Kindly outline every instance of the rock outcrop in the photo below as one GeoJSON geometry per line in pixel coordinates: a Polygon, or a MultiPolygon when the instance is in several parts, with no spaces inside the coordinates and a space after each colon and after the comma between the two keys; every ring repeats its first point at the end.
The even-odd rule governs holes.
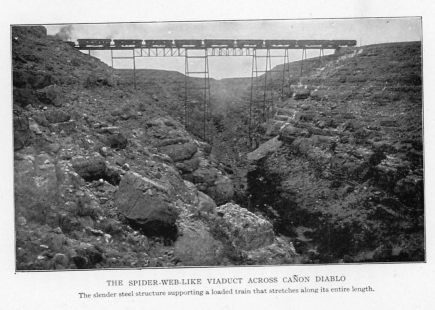
{"type": "Polygon", "coordinates": [[[167,190],[164,185],[133,172],[128,172],[122,179],[115,197],[115,205],[122,214],[136,227],[141,229],[146,235],[155,236],[163,236],[175,239],[177,233],[177,229],[175,223],[178,215],[176,210],[165,196],[167,190]]]}
{"type": "Polygon", "coordinates": [[[231,241],[232,245],[236,248],[247,251],[267,246],[273,243],[274,239],[273,225],[265,219],[261,218],[245,209],[235,204],[229,203],[228,204],[222,205],[217,208],[217,213],[223,220],[221,229],[231,241]]]}

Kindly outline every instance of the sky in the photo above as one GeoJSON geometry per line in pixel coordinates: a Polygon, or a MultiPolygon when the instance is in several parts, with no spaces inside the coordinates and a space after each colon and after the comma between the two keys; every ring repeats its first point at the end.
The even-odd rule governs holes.
{"type": "MultiPolygon", "coordinates": [[[[64,25],[46,25],[49,34],[53,35],[59,32],[63,26],[64,34],[74,40],[81,38],[141,39],[287,39],[291,40],[306,39],[339,40],[343,39],[356,40],[358,46],[378,43],[412,41],[418,41],[422,40],[421,25],[421,19],[417,17],[409,17],[405,18],[373,18],[351,19],[315,19],[293,20],[268,20],[234,21],[180,22],[128,23],[96,24],[70,24],[66,29],[64,25]]],[[[251,77],[251,57],[209,57],[209,64],[210,77],[218,79],[232,77],[251,77]]],[[[159,69],[184,72],[184,57],[169,57],[167,58],[137,58],[136,63],[136,68],[159,69]]],[[[91,51],[92,55],[110,64],[110,51],[91,51]]],[[[115,60],[114,68],[132,68],[132,62],[128,60],[115,60]]],[[[301,51],[290,51],[290,61],[296,61],[301,59],[301,51]]],[[[319,50],[307,51],[307,57],[314,57],[319,56],[319,50]]],[[[282,63],[282,58],[273,58],[272,66],[282,63]]],[[[115,56],[124,56],[123,52],[115,52],[115,56]]],[[[189,65],[195,69],[195,63],[190,61],[189,65]]],[[[325,55],[334,51],[325,50],[325,55]]],[[[197,67],[203,64],[197,63],[197,67]]],[[[279,54],[283,52],[274,52],[279,54]]]]}

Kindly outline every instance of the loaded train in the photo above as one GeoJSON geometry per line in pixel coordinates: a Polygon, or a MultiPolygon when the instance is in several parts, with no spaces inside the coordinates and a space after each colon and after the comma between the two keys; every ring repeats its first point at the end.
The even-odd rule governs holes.
{"type": "Polygon", "coordinates": [[[187,40],[149,40],[127,39],[96,39],[78,39],[78,48],[98,47],[103,48],[189,48],[193,49],[214,48],[264,48],[268,49],[303,48],[316,48],[335,49],[339,47],[343,47],[356,46],[356,40],[235,40],[225,39],[221,40],[217,39],[209,39],[201,40],[197,39],[187,40]]]}

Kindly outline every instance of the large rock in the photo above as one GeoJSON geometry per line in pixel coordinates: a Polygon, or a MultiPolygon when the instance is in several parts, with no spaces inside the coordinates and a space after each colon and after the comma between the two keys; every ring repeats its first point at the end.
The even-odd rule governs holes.
{"type": "Polygon", "coordinates": [[[51,123],[57,123],[66,122],[70,120],[71,118],[71,116],[67,113],[61,110],[49,110],[51,111],[46,111],[44,114],[46,120],[51,123]]]}
{"type": "Polygon", "coordinates": [[[104,139],[106,140],[106,144],[112,148],[117,149],[123,149],[127,147],[128,141],[126,137],[121,133],[112,133],[114,134],[110,134],[104,139]]]}
{"type": "Polygon", "coordinates": [[[293,98],[296,100],[303,100],[308,98],[309,96],[310,98],[311,91],[309,89],[299,88],[300,89],[296,89],[293,94],[293,98]]]}
{"type": "Polygon", "coordinates": [[[218,169],[211,167],[201,167],[192,173],[183,175],[183,178],[197,185],[198,189],[199,189],[211,197],[218,204],[222,204],[231,201],[234,195],[234,188],[232,182],[228,177],[223,175],[218,169]]]}
{"type": "Polygon", "coordinates": [[[31,140],[31,131],[30,131],[28,118],[24,116],[14,116],[13,118],[14,140],[14,150],[18,150],[30,144],[31,140]]]}
{"type": "Polygon", "coordinates": [[[281,147],[283,143],[277,139],[280,138],[277,136],[260,145],[256,150],[247,154],[247,157],[249,161],[257,161],[265,157],[269,154],[275,152],[281,147]]]}
{"type": "Polygon", "coordinates": [[[287,143],[291,144],[296,138],[301,137],[307,137],[310,133],[305,129],[298,128],[293,126],[294,125],[288,124],[290,125],[285,126],[281,131],[278,139],[286,143],[287,143]]]}
{"type": "Polygon", "coordinates": [[[171,145],[182,143],[188,143],[190,140],[188,138],[184,137],[180,137],[176,138],[169,138],[158,141],[156,144],[157,147],[161,147],[171,145]]]}
{"type": "Polygon", "coordinates": [[[231,179],[223,175],[218,169],[211,167],[201,167],[192,173],[190,173],[183,175],[183,178],[197,185],[198,189],[202,191],[211,197],[218,204],[223,204],[227,202],[231,201],[234,195],[234,187],[231,179]]]}
{"type": "Polygon", "coordinates": [[[200,163],[200,159],[197,157],[195,157],[188,160],[184,160],[186,161],[176,163],[176,166],[181,172],[186,173],[192,172],[199,168],[200,163]]]}
{"type": "Polygon", "coordinates": [[[271,245],[274,241],[273,225],[268,221],[235,204],[228,203],[217,208],[218,215],[222,217],[223,222],[220,228],[235,248],[248,251],[271,245]]]}
{"type": "Polygon", "coordinates": [[[410,163],[407,161],[395,156],[391,155],[387,155],[385,159],[384,159],[375,167],[374,172],[374,179],[377,185],[387,189],[392,189],[397,181],[405,177],[409,173],[410,167],[410,163]]]}
{"type": "Polygon", "coordinates": [[[115,205],[122,214],[130,221],[132,225],[142,230],[145,234],[150,235],[164,236],[170,238],[175,239],[177,232],[175,224],[178,214],[176,210],[169,202],[165,195],[166,189],[164,185],[133,172],[129,172],[122,178],[115,200],[115,205]]]}
{"type": "Polygon", "coordinates": [[[199,212],[206,213],[214,213],[216,210],[217,206],[215,202],[211,197],[200,191],[198,191],[198,208],[199,212]]]}
{"type": "Polygon", "coordinates": [[[87,243],[81,243],[74,249],[76,253],[72,258],[74,263],[78,269],[84,269],[95,268],[98,263],[102,262],[104,258],[102,253],[100,249],[91,244],[87,243]]]}
{"type": "Polygon", "coordinates": [[[194,171],[193,173],[184,175],[183,177],[187,180],[195,184],[200,184],[205,186],[202,187],[206,187],[211,186],[221,173],[218,169],[210,167],[200,167],[200,168],[194,171]]]}
{"type": "Polygon", "coordinates": [[[110,184],[117,185],[119,184],[121,179],[118,171],[112,167],[108,167],[103,157],[99,156],[95,156],[87,158],[83,157],[77,157],[73,158],[72,162],[74,170],[85,180],[89,182],[96,180],[103,179],[110,183],[110,184]]]}
{"type": "Polygon", "coordinates": [[[288,240],[284,240],[280,238],[276,238],[274,242],[268,246],[256,249],[246,252],[245,259],[247,264],[266,265],[273,265],[288,264],[297,262],[297,254],[292,243],[288,240]]]}
{"type": "Polygon", "coordinates": [[[234,188],[231,179],[226,176],[220,175],[213,185],[207,188],[205,192],[206,193],[212,198],[214,199],[217,204],[222,204],[231,201],[234,195],[234,188]]]}
{"type": "Polygon", "coordinates": [[[13,101],[14,105],[17,105],[21,107],[24,107],[28,105],[33,105],[39,103],[38,99],[35,94],[34,91],[28,88],[14,88],[13,93],[13,101]]]}
{"type": "Polygon", "coordinates": [[[86,88],[90,88],[102,86],[108,86],[110,87],[115,85],[116,84],[113,78],[106,72],[101,72],[91,71],[84,81],[84,87],[86,88]]]}
{"type": "Polygon", "coordinates": [[[224,252],[224,248],[222,243],[214,238],[213,236],[202,222],[195,222],[188,225],[180,225],[180,236],[175,243],[174,255],[180,261],[179,265],[198,266],[220,265],[222,262],[224,252]]]}
{"type": "Polygon", "coordinates": [[[59,86],[55,85],[50,85],[36,91],[38,92],[36,92],[38,99],[43,103],[49,105],[53,105],[58,107],[62,105],[61,98],[61,89],[59,86]]]}
{"type": "Polygon", "coordinates": [[[169,117],[157,117],[147,122],[147,126],[166,127],[164,126],[176,128],[178,124],[171,118],[169,117]]]}
{"type": "Polygon", "coordinates": [[[422,207],[423,203],[423,198],[424,186],[423,177],[418,175],[413,175],[411,174],[400,180],[396,184],[394,191],[401,198],[406,201],[410,201],[414,202],[415,207],[422,207]]]}
{"type": "Polygon", "coordinates": [[[73,159],[73,167],[80,176],[87,181],[90,181],[102,179],[106,176],[106,171],[107,167],[104,158],[100,157],[95,157],[87,158],[81,157],[77,157],[73,159]]]}
{"type": "Polygon", "coordinates": [[[50,127],[52,131],[59,133],[64,133],[65,135],[69,135],[77,130],[77,123],[76,121],[71,119],[71,120],[65,122],[55,123],[51,124],[50,127]]]}
{"type": "Polygon", "coordinates": [[[189,143],[179,144],[168,145],[160,148],[160,151],[165,154],[169,156],[174,162],[178,162],[190,159],[197,151],[197,147],[194,143],[190,142],[189,143]]]}

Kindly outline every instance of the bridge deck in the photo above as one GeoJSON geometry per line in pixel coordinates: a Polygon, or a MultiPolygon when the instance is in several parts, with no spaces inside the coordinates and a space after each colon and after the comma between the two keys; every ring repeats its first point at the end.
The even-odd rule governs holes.
{"type": "Polygon", "coordinates": [[[246,49],[250,48],[261,49],[334,49],[342,47],[356,46],[356,40],[234,40],[230,39],[208,40],[200,40],[196,39],[188,40],[149,40],[131,39],[127,40],[95,39],[78,39],[78,44],[74,45],[77,49],[100,50],[148,49],[152,48],[157,49],[220,49],[246,49]]]}

